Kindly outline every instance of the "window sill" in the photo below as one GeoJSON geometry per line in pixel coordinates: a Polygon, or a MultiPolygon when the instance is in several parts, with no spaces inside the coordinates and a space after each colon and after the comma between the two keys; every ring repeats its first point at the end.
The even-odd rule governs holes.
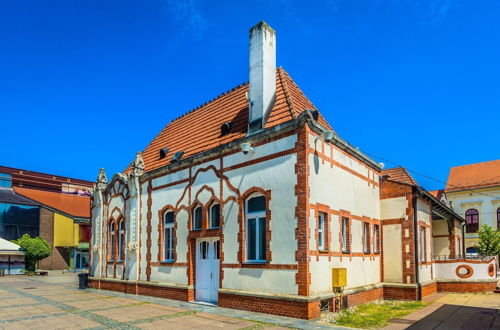
{"type": "Polygon", "coordinates": [[[190,231],[196,231],[194,232],[201,231],[202,231],[202,228],[198,228],[200,229],[193,229],[190,231]]]}
{"type": "Polygon", "coordinates": [[[161,264],[171,264],[175,263],[175,260],[164,260],[159,262],[161,264]]]}
{"type": "Polygon", "coordinates": [[[209,230],[215,230],[220,229],[220,225],[219,227],[211,227],[207,229],[209,230]]]}
{"type": "Polygon", "coordinates": [[[259,264],[264,264],[268,262],[265,260],[256,260],[254,261],[247,261],[242,264],[246,265],[259,264]]]}
{"type": "Polygon", "coordinates": [[[344,254],[350,254],[350,250],[342,250],[341,253],[344,254]]]}
{"type": "Polygon", "coordinates": [[[320,249],[318,251],[321,255],[322,253],[326,254],[330,252],[330,250],[320,249]]]}

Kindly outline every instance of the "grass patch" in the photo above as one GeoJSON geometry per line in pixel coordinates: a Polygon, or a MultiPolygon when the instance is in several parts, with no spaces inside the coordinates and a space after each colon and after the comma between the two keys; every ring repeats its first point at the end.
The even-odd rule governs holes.
{"type": "Polygon", "coordinates": [[[429,304],[416,301],[409,302],[385,301],[382,302],[362,304],[352,309],[348,309],[341,312],[334,322],[335,324],[355,328],[376,328],[384,326],[388,324],[388,320],[394,318],[399,318],[404,316],[429,304]]]}

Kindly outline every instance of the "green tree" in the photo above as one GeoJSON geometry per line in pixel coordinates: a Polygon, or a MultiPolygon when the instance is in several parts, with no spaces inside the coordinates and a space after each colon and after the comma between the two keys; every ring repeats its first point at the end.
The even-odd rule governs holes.
{"type": "Polygon", "coordinates": [[[479,255],[486,256],[495,256],[500,254],[500,232],[497,230],[493,230],[491,226],[483,225],[480,229],[478,234],[479,236],[479,241],[477,247],[479,255]]]}
{"type": "Polygon", "coordinates": [[[44,239],[40,237],[31,238],[29,234],[25,234],[17,240],[12,241],[18,245],[25,250],[25,267],[28,272],[32,272],[36,271],[37,263],[38,261],[50,256],[51,250],[50,244],[44,239]]]}

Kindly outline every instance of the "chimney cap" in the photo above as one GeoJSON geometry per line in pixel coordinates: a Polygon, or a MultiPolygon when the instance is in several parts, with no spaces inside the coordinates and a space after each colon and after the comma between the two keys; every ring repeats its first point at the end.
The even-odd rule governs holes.
{"type": "Polygon", "coordinates": [[[274,29],[268,24],[264,21],[263,20],[261,21],[255,25],[250,29],[250,33],[252,33],[252,31],[256,29],[261,30],[268,30],[272,32],[274,34],[276,33],[274,29]]]}

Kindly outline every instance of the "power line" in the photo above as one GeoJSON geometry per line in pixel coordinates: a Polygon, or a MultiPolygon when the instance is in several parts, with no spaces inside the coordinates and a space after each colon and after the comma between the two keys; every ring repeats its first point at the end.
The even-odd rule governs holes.
{"type": "MultiPolygon", "coordinates": [[[[464,189],[463,187],[451,184],[448,183],[430,176],[420,173],[409,168],[401,165],[397,163],[379,156],[378,156],[364,151],[362,152],[370,156],[392,164],[396,166],[404,168],[410,172],[411,172],[416,175],[424,177],[430,180],[438,182],[445,185],[452,186],[457,188],[464,189]]],[[[500,197],[499,196],[491,195],[480,192],[471,192],[471,194],[478,194],[486,196],[495,198],[500,199],[500,197]]]]}

